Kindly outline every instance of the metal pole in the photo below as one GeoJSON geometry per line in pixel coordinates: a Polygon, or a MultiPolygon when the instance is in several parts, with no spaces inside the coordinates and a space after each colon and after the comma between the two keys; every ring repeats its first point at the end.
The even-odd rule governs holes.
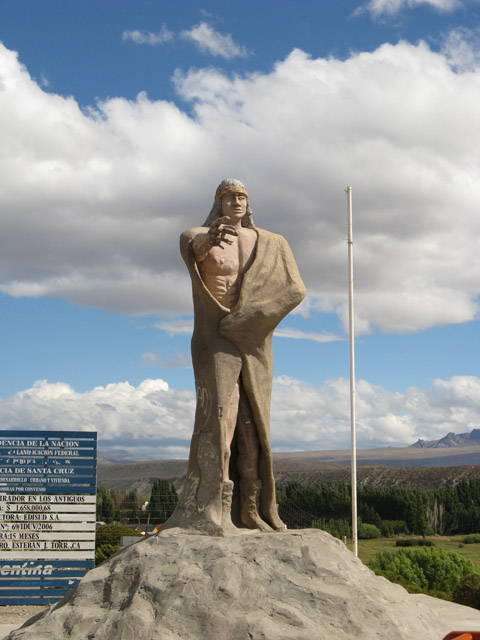
{"type": "Polygon", "coordinates": [[[353,293],[353,248],[352,225],[352,189],[349,185],[346,189],[348,205],[348,257],[349,279],[349,323],[350,345],[350,402],[351,424],[351,493],[352,515],[352,545],[354,554],[358,557],[357,513],[357,490],[356,467],[356,437],[355,404],[355,371],[354,348],[354,316],[353,293]]]}

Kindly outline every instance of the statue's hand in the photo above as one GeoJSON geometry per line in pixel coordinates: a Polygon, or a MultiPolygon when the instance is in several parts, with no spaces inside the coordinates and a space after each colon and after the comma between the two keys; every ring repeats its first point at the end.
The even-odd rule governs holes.
{"type": "Polygon", "coordinates": [[[222,243],[231,245],[233,241],[226,237],[227,234],[235,236],[239,236],[233,225],[227,223],[231,220],[228,216],[224,216],[217,219],[212,222],[208,231],[208,241],[211,246],[219,246],[224,249],[222,243]]]}
{"type": "Polygon", "coordinates": [[[223,243],[230,245],[234,242],[228,238],[226,235],[239,236],[233,225],[229,224],[230,220],[229,216],[223,216],[213,221],[206,233],[198,233],[193,239],[192,246],[196,261],[201,262],[207,257],[213,246],[218,246],[222,249],[224,249],[223,243]]]}

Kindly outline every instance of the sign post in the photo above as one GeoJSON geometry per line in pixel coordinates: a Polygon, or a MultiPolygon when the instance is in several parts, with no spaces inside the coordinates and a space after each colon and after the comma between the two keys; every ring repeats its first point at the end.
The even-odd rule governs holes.
{"type": "Polygon", "coordinates": [[[59,601],[94,564],[95,552],[97,433],[93,432],[43,431],[0,431],[0,605],[48,605],[59,601]]]}

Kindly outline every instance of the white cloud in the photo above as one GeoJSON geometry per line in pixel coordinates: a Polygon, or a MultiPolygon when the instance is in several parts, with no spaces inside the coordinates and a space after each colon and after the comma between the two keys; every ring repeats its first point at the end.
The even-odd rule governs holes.
{"type": "Polygon", "coordinates": [[[275,330],[274,336],[282,338],[299,339],[311,340],[313,341],[322,343],[342,340],[345,338],[331,334],[310,332],[306,332],[292,328],[286,327],[282,327],[275,330]]]}
{"type": "Polygon", "coordinates": [[[191,357],[182,352],[178,352],[171,356],[158,353],[148,352],[141,355],[141,361],[143,366],[160,366],[166,369],[186,368],[185,367],[191,368],[191,357]]]}
{"type": "MultiPolygon", "coordinates": [[[[13,296],[58,296],[76,304],[135,314],[154,312],[172,317],[192,314],[190,279],[177,249],[181,230],[201,224],[209,211],[217,184],[227,175],[241,178],[247,183],[256,222],[261,227],[285,235],[293,249],[310,296],[302,308],[333,312],[345,319],[347,299],[346,184],[353,186],[356,333],[377,327],[386,332],[410,332],[442,324],[466,322],[478,317],[480,286],[480,219],[478,215],[480,148],[471,141],[479,138],[480,69],[474,56],[466,72],[451,53],[431,51],[425,43],[413,45],[403,42],[343,59],[313,59],[297,49],[269,73],[230,77],[209,68],[175,74],[176,89],[194,114],[188,115],[171,102],[153,101],[142,93],[133,101],[115,97],[83,112],[74,100],[43,91],[18,61],[16,54],[0,45],[0,126],[3,133],[0,149],[2,232],[0,236],[0,290],[13,296]]],[[[188,330],[172,322],[169,331],[188,330]]],[[[459,49],[462,35],[457,32],[455,43],[459,49]]]]}
{"type": "MultiPolygon", "coordinates": [[[[77,393],[68,384],[39,381],[32,387],[0,401],[0,423],[4,429],[47,429],[96,430],[102,447],[110,449],[127,449],[130,456],[147,459],[187,457],[193,425],[196,395],[191,391],[169,389],[168,384],[162,380],[147,380],[135,387],[126,382],[97,387],[84,393],[77,393]]],[[[391,445],[408,445],[420,438],[431,440],[441,438],[449,432],[464,433],[480,426],[480,378],[459,375],[448,380],[435,380],[429,388],[411,388],[402,393],[395,393],[361,380],[357,381],[357,441],[359,449],[391,445]]],[[[319,388],[298,380],[282,376],[274,380],[272,399],[271,434],[272,449],[279,451],[348,449],[350,445],[349,381],[343,378],[330,380],[319,388]]]]}
{"type": "MultiPolygon", "coordinates": [[[[459,376],[446,380],[435,380],[431,386],[423,389],[413,387],[400,394],[358,379],[356,386],[356,421],[357,443],[360,449],[384,446],[403,446],[413,444],[417,439],[433,440],[441,438],[449,432],[464,433],[480,426],[480,379],[472,376],[459,376]]],[[[279,377],[274,382],[272,400],[272,439],[278,451],[348,449],[350,445],[350,385],[348,380],[343,378],[328,381],[320,388],[286,377],[279,377]]]]}
{"type": "Polygon", "coordinates": [[[31,388],[20,392],[8,399],[0,400],[0,413],[4,429],[50,429],[69,430],[94,430],[107,447],[113,446],[122,447],[127,442],[132,455],[136,455],[137,448],[142,451],[150,447],[154,454],[163,457],[175,457],[181,451],[184,458],[187,453],[193,425],[192,418],[195,408],[195,395],[192,391],[171,390],[163,380],[145,379],[137,388],[126,382],[110,384],[104,387],[97,387],[85,393],[77,393],[68,384],[39,381],[31,388]]]}
{"type": "Polygon", "coordinates": [[[193,330],[193,321],[190,317],[186,319],[180,319],[169,321],[153,323],[153,327],[161,330],[166,332],[170,335],[185,334],[191,334],[193,330]]]}
{"type": "Polygon", "coordinates": [[[460,27],[450,32],[444,41],[442,51],[452,67],[461,72],[473,71],[480,66],[480,28],[474,29],[469,29],[460,27]]]}
{"type": "Polygon", "coordinates": [[[404,9],[414,9],[420,6],[428,6],[439,11],[448,13],[457,10],[463,6],[462,0],[370,0],[366,4],[361,7],[361,11],[366,10],[370,12],[374,17],[378,17],[384,15],[392,16],[398,13],[404,9]]]}
{"type": "Polygon", "coordinates": [[[164,23],[158,33],[148,32],[144,30],[125,30],[122,35],[123,42],[130,40],[136,44],[146,44],[154,46],[175,40],[175,34],[168,29],[164,23]]]}
{"type": "Polygon", "coordinates": [[[235,43],[232,38],[231,34],[222,35],[215,31],[211,26],[203,21],[187,30],[183,30],[180,35],[183,39],[191,41],[204,53],[229,59],[236,57],[247,57],[248,53],[246,48],[235,43]]]}
{"type": "MultiPolygon", "coordinates": [[[[292,328],[286,327],[282,327],[275,330],[274,336],[280,338],[301,339],[310,340],[322,343],[343,340],[344,338],[333,334],[309,332],[306,332],[292,328]]],[[[181,334],[185,334],[190,335],[193,331],[193,320],[190,318],[181,318],[170,321],[156,322],[151,326],[166,332],[171,336],[181,334]]]]}
{"type": "MultiPolygon", "coordinates": [[[[198,24],[180,32],[179,37],[184,40],[192,42],[202,53],[227,59],[239,57],[248,57],[248,50],[243,46],[236,44],[233,39],[231,34],[223,35],[217,32],[207,22],[202,22],[198,24]]],[[[171,31],[163,24],[159,32],[157,33],[141,30],[125,30],[122,35],[123,42],[130,41],[138,45],[146,44],[154,46],[165,43],[174,41],[176,37],[175,33],[171,31]]]]}

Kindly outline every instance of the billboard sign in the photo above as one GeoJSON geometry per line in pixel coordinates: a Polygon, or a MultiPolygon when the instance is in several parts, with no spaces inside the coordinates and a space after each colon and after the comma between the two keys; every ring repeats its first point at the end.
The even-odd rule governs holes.
{"type": "Polygon", "coordinates": [[[94,564],[95,550],[97,433],[93,432],[47,431],[0,431],[0,605],[48,605],[59,601],[94,564]]]}

